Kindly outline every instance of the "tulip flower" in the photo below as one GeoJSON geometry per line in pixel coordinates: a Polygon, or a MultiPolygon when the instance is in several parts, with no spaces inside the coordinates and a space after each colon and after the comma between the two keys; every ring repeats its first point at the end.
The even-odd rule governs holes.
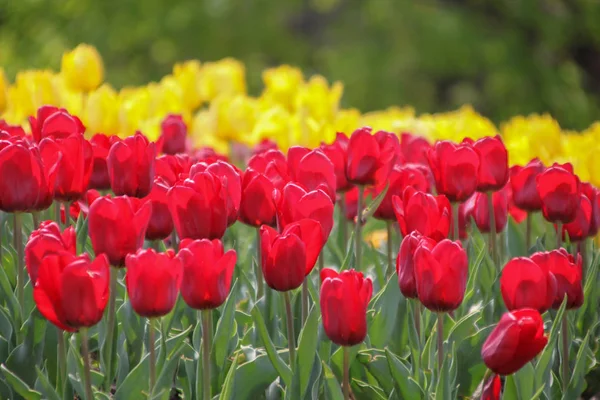
{"type": "Polygon", "coordinates": [[[250,158],[248,162],[248,168],[265,175],[273,184],[275,188],[280,189],[290,180],[288,165],[285,155],[280,150],[270,150],[263,153],[261,153],[250,158]]]}
{"type": "Polygon", "coordinates": [[[588,197],[583,194],[580,194],[579,199],[579,205],[576,210],[575,219],[568,223],[562,225],[562,232],[557,231],[557,235],[562,235],[562,241],[566,240],[567,234],[571,242],[578,242],[583,240],[587,237],[591,225],[592,215],[592,205],[588,197]]]}
{"type": "Polygon", "coordinates": [[[62,233],[57,223],[50,221],[43,221],[39,227],[32,232],[25,247],[25,260],[27,269],[33,286],[37,280],[38,272],[43,260],[46,256],[63,252],[67,252],[76,256],[76,234],[73,227],[68,227],[62,233]]]}
{"type": "Polygon", "coordinates": [[[534,212],[542,209],[542,201],[539,194],[537,184],[537,176],[544,172],[545,168],[538,158],[531,160],[525,167],[517,166],[512,167],[510,171],[510,183],[512,188],[514,203],[519,208],[529,212],[534,212]]]}
{"type": "Polygon", "coordinates": [[[400,148],[402,157],[406,163],[413,163],[428,166],[428,161],[427,154],[432,145],[428,142],[424,137],[405,132],[400,135],[400,148]]]}
{"type": "Polygon", "coordinates": [[[216,151],[211,147],[201,147],[193,150],[190,155],[194,161],[198,162],[202,161],[208,163],[212,163],[220,160],[222,161],[229,162],[228,156],[221,154],[216,151]]]}
{"type": "Polygon", "coordinates": [[[435,196],[422,192],[416,190],[412,187],[407,187],[404,191],[402,199],[398,196],[393,196],[392,200],[396,217],[399,223],[402,234],[405,236],[416,230],[424,236],[430,237],[436,241],[440,241],[448,237],[451,223],[451,207],[447,198],[443,195],[435,196]]]}
{"type": "Polygon", "coordinates": [[[167,195],[169,206],[175,227],[179,238],[202,239],[219,239],[223,237],[228,223],[227,189],[225,180],[208,171],[200,172],[171,188],[167,195]]]}
{"type": "Polygon", "coordinates": [[[334,166],[334,170],[336,178],[336,188],[337,192],[343,193],[351,189],[352,185],[346,178],[346,165],[347,151],[349,140],[345,134],[338,132],[335,141],[331,144],[321,144],[320,149],[330,160],[334,166]]]}
{"type": "Polygon", "coordinates": [[[221,241],[216,239],[211,241],[206,239],[198,240],[183,239],[180,244],[180,250],[177,256],[181,261],[183,266],[183,278],[181,288],[181,293],[186,304],[192,308],[200,310],[214,309],[222,305],[225,301],[229,293],[234,269],[236,262],[236,254],[235,250],[224,251],[221,241]]]}
{"type": "Polygon", "coordinates": [[[416,249],[420,246],[421,241],[425,241],[427,246],[431,247],[435,247],[435,241],[432,239],[422,235],[419,231],[413,231],[405,236],[402,241],[396,263],[396,269],[400,290],[405,297],[410,298],[417,298],[418,296],[414,267],[414,256],[416,249]]]}
{"type": "Polygon", "coordinates": [[[468,276],[468,262],[467,255],[459,241],[455,242],[445,239],[436,244],[426,241],[421,241],[414,253],[414,269],[418,298],[425,307],[435,312],[448,312],[458,308],[463,299],[468,276]]]}
{"type": "Polygon", "coordinates": [[[579,308],[583,303],[584,299],[584,295],[582,287],[582,256],[578,254],[576,259],[563,248],[557,250],[553,250],[549,252],[537,252],[531,256],[531,260],[539,265],[544,265],[556,279],[556,290],[552,305],[552,308],[559,309],[566,294],[567,297],[567,309],[579,308]]]}
{"type": "Polygon", "coordinates": [[[181,115],[176,115],[170,114],[161,122],[161,135],[159,140],[160,146],[160,152],[167,154],[172,154],[183,153],[186,151],[187,127],[181,115]]]}
{"type": "Polygon", "coordinates": [[[374,198],[381,193],[388,185],[388,189],[379,206],[373,214],[374,218],[385,220],[392,220],[396,219],[392,200],[393,196],[402,197],[405,189],[410,186],[420,192],[429,192],[430,187],[426,176],[418,165],[407,164],[402,166],[397,165],[393,167],[386,182],[380,184],[375,187],[373,191],[374,198]]]}
{"type": "MultiPolygon", "coordinates": [[[[69,213],[70,217],[73,221],[77,221],[81,213],[85,219],[89,213],[89,208],[92,203],[98,198],[102,197],[100,193],[96,190],[90,188],[79,200],[72,202],[69,208],[69,213]]],[[[66,210],[61,206],[61,221],[63,224],[67,224],[66,215],[66,210]]]]}
{"type": "Polygon", "coordinates": [[[494,137],[485,137],[478,140],[473,143],[473,148],[478,152],[480,160],[477,178],[477,191],[485,193],[492,191],[497,191],[504,187],[508,181],[509,176],[508,159],[508,153],[501,137],[498,135],[494,137]]]}
{"type": "Polygon", "coordinates": [[[154,183],[150,194],[142,200],[152,203],[152,213],[145,236],[147,240],[162,240],[167,238],[173,232],[174,228],[173,220],[169,208],[169,204],[167,195],[169,188],[159,177],[154,183]]]}
{"type": "Polygon", "coordinates": [[[506,306],[509,311],[516,310],[522,308],[532,308],[542,313],[551,308],[555,298],[557,290],[557,282],[555,277],[551,272],[548,265],[544,263],[537,263],[530,258],[520,257],[511,259],[505,266],[500,277],[500,286],[502,297],[506,306]]]}
{"type": "Polygon", "coordinates": [[[276,208],[272,196],[275,187],[271,181],[265,175],[250,168],[248,168],[244,173],[242,181],[242,189],[239,218],[244,223],[256,227],[263,225],[263,224],[273,226],[276,222],[276,208]]]}
{"type": "Polygon", "coordinates": [[[572,173],[572,167],[569,165],[563,166],[555,165],[547,169],[536,177],[537,187],[542,203],[542,211],[544,216],[548,221],[556,223],[568,223],[574,220],[580,203],[580,197],[579,178],[572,173]]]}
{"type": "Polygon", "coordinates": [[[148,141],[146,137],[139,132],[134,135],[113,144],[110,149],[107,159],[107,165],[112,189],[116,196],[124,195],[141,198],[147,196],[151,190],[154,178],[154,168],[156,152],[155,144],[148,141]]]}
{"type": "Polygon", "coordinates": [[[481,400],[501,400],[501,394],[502,384],[500,376],[495,374],[490,377],[483,383],[483,387],[482,391],[481,400]]]}
{"type": "Polygon", "coordinates": [[[161,317],[169,313],[173,308],[177,299],[182,279],[182,265],[180,259],[176,258],[174,252],[170,249],[163,253],[158,253],[152,249],[141,249],[136,253],[127,255],[125,264],[127,268],[126,279],[127,293],[134,311],[141,316],[149,318],[161,317]]]}
{"type": "MultiPolygon", "coordinates": [[[[474,207],[472,211],[473,218],[479,230],[484,233],[489,233],[491,230],[490,224],[489,205],[488,194],[479,192],[474,195],[474,207]]],[[[494,226],[496,234],[500,232],[505,228],[508,221],[508,200],[506,192],[507,191],[501,190],[493,193],[492,196],[495,224],[494,226]]]]}
{"type": "Polygon", "coordinates": [[[71,202],[78,199],[87,191],[92,173],[93,167],[93,152],[91,144],[80,134],[74,134],[66,138],[60,139],[45,138],[41,141],[39,146],[41,155],[46,165],[50,165],[57,164],[55,184],[55,197],[59,200],[67,202],[71,202]]]}
{"type": "Polygon", "coordinates": [[[42,106],[37,111],[37,117],[29,117],[29,121],[33,138],[37,143],[41,142],[44,138],[49,137],[55,139],[63,139],[75,134],[83,135],[86,130],[79,118],[70,114],[64,109],[51,106],[42,106]]]}
{"type": "Polygon", "coordinates": [[[105,253],[112,266],[117,267],[124,266],[126,256],[135,252],[143,246],[145,235],[152,212],[152,204],[148,202],[143,203],[138,199],[124,196],[111,198],[107,196],[96,199],[90,207],[88,218],[88,231],[95,254],[105,253]]]}
{"type": "Polygon", "coordinates": [[[193,164],[193,160],[189,156],[181,154],[175,155],[163,155],[155,159],[155,176],[160,178],[169,186],[174,186],[176,183],[181,182],[188,177],[193,164]]]}
{"type": "Polygon", "coordinates": [[[588,231],[588,237],[593,237],[598,233],[600,226],[600,191],[588,183],[581,183],[581,189],[585,196],[590,200],[592,209],[590,221],[590,225],[588,231]]]}
{"type": "Polygon", "coordinates": [[[538,311],[525,308],[505,313],[501,318],[498,324],[484,342],[481,352],[482,357],[487,367],[497,374],[502,375],[509,375],[515,373],[542,351],[547,343],[548,339],[544,334],[544,322],[538,311]]]}
{"type": "Polygon", "coordinates": [[[70,88],[77,91],[88,92],[99,87],[104,78],[104,69],[102,59],[95,47],[85,44],[80,44],[70,52],[63,54],[61,65],[61,74],[70,88]]]}
{"type": "Polygon", "coordinates": [[[337,180],[333,163],[329,159],[320,149],[311,150],[296,146],[290,148],[288,152],[288,169],[291,179],[310,191],[318,189],[322,190],[327,193],[333,202],[336,198],[336,186],[337,180]]]}
{"type": "Polygon", "coordinates": [[[111,188],[106,158],[112,145],[113,144],[121,139],[117,136],[107,136],[103,134],[95,134],[90,140],[90,144],[92,145],[93,155],[93,167],[92,174],[90,179],[89,188],[100,190],[106,190],[111,188]]]}
{"type": "MultiPolygon", "coordinates": [[[[0,120],[0,132],[6,132],[10,138],[10,136],[16,136],[22,138],[28,137],[21,125],[12,125],[1,119],[0,120]]],[[[0,82],[1,80],[1,71],[0,73],[0,82]]]]}
{"type": "Polygon", "coordinates": [[[395,163],[399,152],[399,142],[397,136],[383,131],[377,132],[374,136],[370,127],[365,127],[355,130],[349,140],[347,149],[346,178],[350,183],[358,185],[372,185],[378,182],[383,182],[387,177],[388,172],[395,163]]]}
{"type": "Polygon", "coordinates": [[[95,326],[101,319],[109,298],[109,270],[108,261],[105,255],[101,254],[91,261],[89,255],[85,254],[77,257],[71,253],[62,252],[48,255],[42,259],[38,272],[38,276],[33,291],[33,296],[38,309],[43,316],[60,329],[73,332],[81,328],[95,326]]]}
{"type": "Polygon", "coordinates": [[[252,149],[251,155],[253,156],[255,155],[264,153],[270,150],[279,150],[279,148],[276,142],[268,138],[263,138],[259,143],[255,145],[252,149]]]}
{"type": "Polygon", "coordinates": [[[433,174],[438,194],[444,194],[451,202],[462,202],[466,200],[475,192],[478,182],[478,174],[480,163],[479,154],[475,151],[469,143],[463,143],[458,145],[448,141],[441,141],[436,143],[434,147],[428,151],[428,155],[429,165],[433,174]]]}

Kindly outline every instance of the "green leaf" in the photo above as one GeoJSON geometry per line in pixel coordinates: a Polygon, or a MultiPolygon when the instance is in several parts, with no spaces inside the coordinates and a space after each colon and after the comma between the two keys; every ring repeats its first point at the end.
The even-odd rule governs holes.
{"type": "MultiPolygon", "coordinates": [[[[538,359],[535,370],[535,378],[534,378],[537,389],[538,388],[550,381],[550,373],[553,364],[554,354],[557,344],[561,322],[563,315],[566,311],[567,298],[566,296],[554,318],[548,338],[548,342],[538,359]]],[[[547,384],[546,389],[548,392],[551,388],[547,384]]]]}
{"type": "Polygon", "coordinates": [[[453,343],[471,335],[477,331],[476,324],[482,318],[481,308],[477,308],[468,314],[459,319],[449,331],[447,336],[449,343],[453,343]]]}
{"type": "Polygon", "coordinates": [[[246,362],[237,367],[235,382],[233,388],[233,394],[232,398],[237,399],[253,399],[262,397],[266,389],[277,377],[278,373],[273,366],[267,355],[262,354],[251,361],[246,362]]]}
{"type": "Polygon", "coordinates": [[[223,310],[216,327],[212,349],[214,356],[216,365],[219,371],[223,368],[228,355],[229,347],[229,342],[231,337],[231,333],[235,322],[235,308],[237,296],[236,297],[237,279],[231,287],[230,294],[224,306],[223,310]]]}
{"type": "Polygon", "coordinates": [[[323,375],[324,373],[325,386],[324,390],[327,395],[326,399],[337,400],[342,400],[344,399],[342,390],[341,385],[336,378],[332,371],[326,363],[322,361],[323,375]]]}
{"type": "Polygon", "coordinates": [[[238,356],[234,356],[233,362],[225,379],[222,390],[219,396],[219,400],[226,400],[233,399],[233,396],[235,384],[235,380],[238,362],[238,356]]]}
{"type": "Polygon", "coordinates": [[[154,388],[153,391],[153,396],[164,391],[169,391],[171,387],[173,382],[173,378],[184,350],[184,345],[189,346],[185,342],[181,341],[173,351],[173,354],[169,357],[167,357],[166,362],[162,367],[154,388]]]}
{"type": "MultiPolygon", "coordinates": [[[[435,395],[436,400],[450,400],[453,398],[451,389],[450,364],[454,358],[454,351],[452,351],[450,355],[445,354],[442,365],[440,373],[437,380],[435,395]]],[[[447,352],[449,346],[444,346],[447,352]]]]}
{"type": "Polygon", "coordinates": [[[6,361],[6,368],[16,375],[28,385],[32,387],[37,379],[36,371],[31,365],[40,365],[42,358],[46,327],[48,323],[36,310],[29,317],[24,326],[23,333],[25,333],[25,340],[12,351],[6,361]]]}
{"type": "Polygon", "coordinates": [[[385,286],[371,301],[369,308],[376,311],[369,325],[369,337],[372,348],[383,348],[393,340],[398,341],[402,339],[408,340],[407,334],[402,338],[398,337],[399,332],[397,320],[400,308],[404,310],[406,301],[405,297],[401,295],[397,279],[394,274],[387,282],[385,286]]]}
{"type": "Polygon", "coordinates": [[[40,382],[41,389],[45,399],[50,400],[61,400],[59,395],[56,391],[53,386],[48,379],[47,375],[43,372],[36,365],[35,369],[37,374],[39,384],[40,382]]]}
{"type": "Polygon", "coordinates": [[[41,393],[36,391],[32,389],[16,375],[6,367],[3,363],[0,367],[0,370],[4,376],[8,384],[21,396],[26,400],[40,400],[42,397],[41,393]]]}
{"type": "Polygon", "coordinates": [[[585,370],[587,356],[585,354],[588,350],[588,344],[591,332],[589,332],[581,343],[576,358],[575,365],[571,374],[571,377],[567,391],[563,395],[563,399],[579,398],[584,388],[586,371],[585,370]]]}
{"type": "Polygon", "coordinates": [[[147,400],[149,369],[149,357],[147,354],[137,366],[133,368],[118,388],[115,394],[115,400],[147,400]]]}
{"type": "Polygon", "coordinates": [[[361,363],[377,381],[383,390],[388,394],[392,392],[394,388],[394,381],[391,375],[386,356],[384,350],[372,349],[368,349],[359,352],[357,356],[357,361],[361,363]]]}
{"type": "MultiPolygon", "coordinates": [[[[342,264],[340,268],[340,272],[345,270],[348,269],[349,265],[353,258],[354,254],[354,250],[353,246],[349,246],[342,264]]],[[[355,231],[353,230],[351,234],[349,239],[349,243],[353,243],[354,239],[355,231]]]]}
{"type": "Polygon", "coordinates": [[[385,187],[371,202],[363,211],[362,216],[363,221],[367,221],[374,213],[380,205],[382,202],[389,188],[390,184],[388,181],[385,187]]]}
{"type": "Polygon", "coordinates": [[[386,355],[390,372],[395,382],[397,391],[402,399],[414,399],[417,394],[419,399],[424,397],[421,389],[414,379],[412,378],[410,370],[400,359],[388,350],[386,348],[386,355]]]}
{"type": "Polygon", "coordinates": [[[252,310],[252,315],[254,319],[256,327],[267,352],[267,354],[274,367],[282,378],[287,386],[291,386],[292,382],[292,373],[289,367],[281,358],[277,352],[273,343],[267,332],[267,328],[261,313],[256,305],[252,310]]]}
{"type": "Polygon", "coordinates": [[[318,335],[319,313],[316,307],[312,307],[305,324],[300,334],[298,343],[297,358],[297,374],[299,374],[300,382],[300,397],[303,398],[308,388],[314,361],[317,353],[318,342],[318,335]]]}

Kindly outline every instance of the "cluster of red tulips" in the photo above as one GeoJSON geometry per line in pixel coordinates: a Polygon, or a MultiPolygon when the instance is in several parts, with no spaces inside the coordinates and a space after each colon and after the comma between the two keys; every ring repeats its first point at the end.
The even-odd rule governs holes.
{"type": "MultiPolygon", "coordinates": [[[[569,164],[545,166],[538,160],[509,168],[507,150],[499,136],[455,143],[443,140],[432,145],[420,137],[359,128],[348,137],[340,132],[334,142],[315,149],[292,147],[285,154],[268,140],[249,152],[247,160],[235,160],[244,170],[209,149],[191,149],[186,137],[186,126],[178,115],[164,119],[160,141],[151,143],[140,133],[124,139],[97,134],[87,140],[80,120],[63,109],[43,106],[31,120],[31,136],[19,127],[0,124],[0,210],[14,215],[15,245],[20,266],[16,287],[18,302],[23,310],[27,270],[38,311],[62,332],[81,332],[85,372],[85,398],[93,399],[87,329],[101,322],[105,314],[109,354],[113,354],[116,343],[115,303],[119,272],[124,267],[127,298],[136,314],[150,319],[150,393],[156,382],[153,321],[172,312],[179,295],[190,308],[202,311],[203,343],[210,343],[210,310],[220,307],[228,298],[236,263],[236,250],[224,250],[224,237],[236,220],[257,229],[256,300],[273,302],[271,289],[284,294],[290,369],[294,372],[296,352],[293,309],[289,293],[301,287],[301,322],[305,322],[311,305],[307,280],[320,259],[334,226],[336,203],[344,216],[337,223],[354,269],[337,270],[320,265],[320,308],[325,335],[334,343],[344,347],[343,395],[350,398],[349,348],[364,341],[368,331],[367,315],[373,291],[373,279],[365,276],[363,226],[371,216],[387,223],[389,240],[398,230],[403,237],[395,263],[391,243],[388,247],[388,278],[396,271],[400,292],[414,304],[414,325],[421,336],[421,305],[438,315],[438,369],[444,365],[444,313],[453,313],[462,305],[470,274],[465,242],[474,222],[479,232],[489,233],[489,257],[498,270],[501,295],[507,310],[483,345],[480,355],[492,374],[486,374],[480,388],[484,399],[500,398],[501,376],[513,374],[539,354],[548,343],[541,314],[550,309],[577,308],[583,304],[583,281],[586,258],[582,241],[597,234],[600,223],[600,197],[596,188],[579,181],[569,164]],[[557,231],[557,249],[511,259],[501,270],[504,263],[499,235],[506,229],[509,213],[518,223],[527,219],[526,248],[530,249],[532,215],[540,210],[557,231]],[[78,253],[77,220],[85,220],[94,255],[78,253]],[[20,237],[23,213],[33,213],[34,229],[24,247],[20,237]],[[567,253],[562,242],[580,243],[576,256],[567,253]],[[54,221],[38,221],[54,205],[54,221]],[[354,222],[353,244],[344,218],[354,222]]],[[[109,385],[115,377],[114,362],[108,359],[104,373],[109,385]]],[[[569,379],[568,349],[563,360],[563,380],[569,379]]],[[[210,382],[210,361],[202,365],[205,382],[210,382]]],[[[212,397],[210,384],[203,385],[205,400],[212,397]]]]}

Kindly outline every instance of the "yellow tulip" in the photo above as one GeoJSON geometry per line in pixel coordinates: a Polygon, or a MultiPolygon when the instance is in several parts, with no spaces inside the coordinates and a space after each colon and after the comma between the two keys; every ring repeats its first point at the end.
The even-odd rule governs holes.
{"type": "Polygon", "coordinates": [[[198,108],[202,104],[201,87],[201,65],[199,61],[195,60],[191,60],[181,63],[175,64],[173,68],[173,75],[179,84],[183,92],[183,100],[186,108],[192,111],[198,108]]]}
{"type": "Polygon", "coordinates": [[[104,84],[94,91],[90,92],[86,99],[84,111],[84,120],[88,131],[92,134],[100,132],[107,134],[117,134],[119,131],[119,114],[120,100],[115,90],[109,84],[104,84]]]}
{"type": "Polygon", "coordinates": [[[7,89],[8,85],[6,77],[3,69],[1,67],[0,69],[0,113],[2,113],[6,110],[7,106],[7,95],[8,97],[7,89]]]}
{"type": "Polygon", "coordinates": [[[87,92],[97,88],[103,82],[104,76],[104,70],[102,58],[95,47],[85,44],[79,44],[76,48],[69,52],[63,54],[61,65],[61,72],[68,86],[73,90],[87,92]]]}
{"type": "Polygon", "coordinates": [[[11,115],[14,120],[20,121],[24,120],[29,116],[35,115],[38,108],[44,105],[51,105],[60,106],[60,101],[53,81],[55,76],[51,71],[45,70],[27,70],[18,72],[14,84],[8,88],[7,95],[7,114],[11,115]]]}
{"type": "Polygon", "coordinates": [[[371,126],[374,132],[381,130],[389,131],[393,131],[393,126],[399,122],[408,118],[413,118],[415,114],[414,108],[410,107],[401,108],[399,107],[391,107],[385,110],[366,113],[362,116],[359,125],[362,126],[371,126]]]}
{"type": "Polygon", "coordinates": [[[271,102],[276,104],[280,104],[290,110],[294,108],[295,97],[299,87],[303,84],[304,78],[300,69],[287,65],[282,65],[277,67],[268,69],[262,72],[262,77],[265,88],[262,95],[271,102]]]}
{"type": "Polygon", "coordinates": [[[229,143],[216,136],[216,116],[209,110],[201,110],[194,117],[190,132],[193,144],[197,148],[206,147],[210,147],[219,153],[227,155],[229,152],[229,143]]]}
{"type": "Polygon", "coordinates": [[[140,88],[129,88],[120,92],[119,117],[119,129],[118,134],[122,137],[133,135],[139,127],[141,122],[149,118],[150,98],[149,90],[144,87],[140,88]]]}
{"type": "Polygon", "coordinates": [[[200,85],[201,95],[204,100],[210,101],[221,95],[225,95],[246,94],[245,66],[237,60],[230,58],[226,58],[219,61],[205,63],[202,67],[200,85]]]}
{"type": "Polygon", "coordinates": [[[292,128],[291,121],[291,114],[282,106],[275,106],[259,115],[255,125],[250,136],[250,143],[257,143],[264,139],[270,139],[276,142],[282,150],[286,150],[295,143],[291,142],[290,137],[292,128]]]}
{"type": "Polygon", "coordinates": [[[335,117],[333,124],[333,127],[336,132],[341,132],[350,135],[359,125],[361,116],[360,111],[354,108],[349,109],[343,109],[339,110],[335,117]]]}
{"type": "Polygon", "coordinates": [[[527,117],[521,116],[514,117],[505,123],[501,125],[501,132],[509,154],[509,160],[510,164],[523,164],[535,157],[539,157],[544,163],[549,164],[555,161],[561,154],[561,128],[557,121],[547,114],[541,115],[533,114],[527,117]]]}
{"type": "Polygon", "coordinates": [[[307,114],[318,121],[334,121],[339,108],[339,104],[343,91],[343,84],[335,81],[330,88],[327,81],[323,76],[315,75],[310,78],[309,81],[299,87],[295,102],[295,109],[298,111],[306,109],[307,114]]]}

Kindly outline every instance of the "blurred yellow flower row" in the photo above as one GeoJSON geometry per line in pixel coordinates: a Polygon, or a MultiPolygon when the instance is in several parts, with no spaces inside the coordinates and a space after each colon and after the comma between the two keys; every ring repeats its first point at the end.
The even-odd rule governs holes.
{"type": "Polygon", "coordinates": [[[49,104],[63,107],[81,117],[90,135],[97,132],[127,136],[139,129],[152,139],[158,138],[161,120],[169,113],[181,114],[188,125],[192,139],[197,146],[210,146],[226,154],[232,141],[253,145],[266,138],[275,140],[283,150],[294,144],[313,146],[333,140],[337,131],[349,133],[357,127],[367,125],[384,130],[422,135],[430,140],[447,139],[458,141],[467,136],[474,139],[490,135],[501,134],[509,151],[511,164],[523,164],[536,156],[546,163],[570,161],[582,179],[600,186],[600,164],[592,161],[600,142],[600,122],[595,123],[583,132],[567,132],[549,115],[516,116],[497,127],[469,106],[445,113],[417,115],[411,107],[392,107],[385,110],[361,114],[359,110],[340,107],[343,90],[342,82],[329,83],[324,77],[317,75],[306,78],[298,68],[285,65],[263,71],[264,91],[257,97],[249,96],[247,89],[244,64],[234,59],[228,58],[214,62],[187,61],[174,66],[172,73],[155,82],[139,87],[125,87],[118,91],[104,82],[104,68],[101,56],[94,47],[82,44],[62,56],[61,71],[37,70],[20,71],[12,83],[8,82],[0,68],[0,118],[12,123],[25,124],[27,117],[34,114],[39,106],[49,104]]]}

